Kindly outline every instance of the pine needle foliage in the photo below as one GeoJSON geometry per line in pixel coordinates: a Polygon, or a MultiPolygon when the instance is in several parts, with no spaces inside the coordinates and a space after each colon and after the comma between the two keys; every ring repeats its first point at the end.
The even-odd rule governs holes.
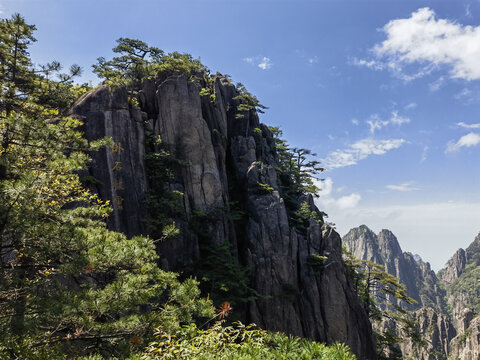
{"type": "Polygon", "coordinates": [[[351,353],[346,345],[336,343],[329,346],[305,339],[290,337],[280,333],[270,333],[259,329],[254,325],[244,325],[240,323],[235,323],[231,326],[223,326],[221,322],[217,323],[207,330],[202,330],[193,325],[185,327],[178,333],[174,335],[164,332],[162,328],[157,329],[156,334],[157,339],[149,345],[143,357],[144,360],[162,359],[217,360],[243,360],[264,359],[271,360],[284,359],[295,360],[299,359],[340,360],[353,360],[357,358],[351,353]]]}
{"type": "MultiPolygon", "coordinates": [[[[146,342],[154,327],[159,325],[172,332],[184,324],[212,316],[214,312],[210,300],[201,299],[198,284],[193,278],[180,282],[176,274],[163,271],[156,265],[157,256],[153,240],[141,236],[128,239],[122,234],[107,230],[105,220],[111,210],[108,202],[104,202],[82,185],[77,173],[86,169],[90,160],[87,154],[109,144],[108,139],[88,143],[79,129],[83,124],[75,118],[61,117],[62,111],[58,104],[67,104],[53,92],[48,100],[39,96],[45,90],[41,87],[48,80],[54,88],[61,83],[69,92],[73,86],[68,76],[55,80],[46,79],[45,71],[35,72],[28,57],[28,46],[33,40],[34,27],[26,24],[21,15],[14,15],[12,20],[1,20],[0,67],[8,75],[0,79],[0,244],[0,358],[19,359],[54,359],[95,353],[105,357],[123,358],[146,342]],[[11,54],[17,52],[22,62],[11,63],[11,54]],[[11,42],[11,38],[24,39],[11,42]]],[[[59,65],[55,64],[48,67],[53,71],[59,70],[59,65]]]]}

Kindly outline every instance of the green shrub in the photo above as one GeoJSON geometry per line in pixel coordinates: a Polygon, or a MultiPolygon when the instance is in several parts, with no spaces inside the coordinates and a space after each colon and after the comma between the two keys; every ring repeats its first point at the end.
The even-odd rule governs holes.
{"type": "Polygon", "coordinates": [[[308,340],[295,337],[290,337],[280,333],[271,333],[258,329],[253,325],[245,325],[238,323],[225,327],[220,321],[207,330],[202,330],[193,325],[184,327],[181,331],[174,335],[166,333],[159,328],[156,333],[157,339],[148,346],[143,357],[144,360],[159,359],[219,360],[226,359],[248,360],[259,359],[271,360],[284,359],[294,360],[299,359],[340,360],[356,360],[355,356],[351,353],[346,345],[337,343],[330,346],[308,340]]]}

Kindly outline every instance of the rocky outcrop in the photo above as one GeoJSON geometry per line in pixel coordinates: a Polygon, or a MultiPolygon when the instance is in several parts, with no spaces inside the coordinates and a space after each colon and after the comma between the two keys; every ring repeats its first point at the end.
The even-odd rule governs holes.
{"type": "Polygon", "coordinates": [[[441,270],[439,273],[439,277],[444,284],[450,284],[457,280],[464,270],[467,262],[466,254],[464,249],[459,249],[454,255],[448,262],[446,268],[441,270]]]}
{"type": "MultiPolygon", "coordinates": [[[[276,169],[278,162],[273,136],[268,128],[260,123],[255,109],[239,112],[239,93],[230,81],[220,76],[212,77],[214,98],[199,95],[203,85],[180,74],[159,74],[156,79],[145,80],[138,92],[139,104],[129,102],[126,89],[111,90],[102,86],[82,97],[72,110],[72,115],[83,119],[86,137],[91,141],[104,136],[113,138],[113,146],[94,154],[90,174],[95,180],[96,188],[103,198],[112,202],[114,209],[109,226],[130,236],[148,233],[145,220],[153,215],[147,213],[145,203],[152,185],[145,163],[146,139],[161,140],[163,147],[173,154],[180,164],[174,169],[174,180],[164,185],[182,195],[182,214],[174,219],[181,232],[179,237],[158,243],[162,266],[167,269],[180,270],[191,265],[202,256],[199,245],[206,240],[219,244],[228,241],[234,248],[239,262],[250,269],[252,286],[260,295],[256,301],[251,302],[245,314],[246,320],[254,322],[266,329],[279,331],[327,342],[346,342],[360,359],[376,359],[370,322],[352,287],[342,257],[341,238],[331,227],[312,219],[305,232],[290,226],[285,206],[278,187],[276,169]],[[226,215],[232,202],[236,202],[245,215],[241,220],[232,220],[226,215]],[[203,221],[201,234],[190,226],[197,213],[207,215],[208,221],[203,221]],[[310,260],[312,256],[322,256],[322,266],[314,266],[310,260]]],[[[317,211],[311,198],[305,198],[313,211],[317,211]]]]}
{"type": "Polygon", "coordinates": [[[480,269],[480,233],[466,250],[460,248],[448,262],[446,268],[439,271],[438,276],[432,271],[429,264],[422,261],[420,257],[402,252],[396,239],[391,232],[383,230],[378,236],[363,225],[350,231],[343,239],[344,243],[357,258],[373,261],[385,266],[387,272],[399,278],[400,282],[406,286],[408,295],[417,300],[418,304],[413,306],[412,318],[418,326],[419,332],[427,343],[422,348],[409,339],[405,339],[400,345],[401,350],[405,358],[410,357],[427,360],[447,359],[456,360],[480,360],[480,319],[479,315],[480,307],[480,287],[479,283],[480,269]],[[448,316],[446,311],[448,307],[450,311],[448,316]]]}
{"type": "Polygon", "coordinates": [[[463,332],[452,340],[450,345],[451,349],[449,359],[456,360],[476,360],[480,359],[480,316],[471,321],[468,328],[463,332]]]}
{"type": "Polygon", "coordinates": [[[431,308],[424,308],[412,312],[412,318],[418,326],[419,333],[423,335],[425,342],[425,346],[419,346],[407,337],[400,345],[401,351],[405,356],[414,355],[416,359],[431,360],[446,360],[450,351],[450,341],[456,336],[456,332],[447,315],[439,314],[431,308]]]}
{"type": "Polygon", "coordinates": [[[480,233],[474,240],[465,250],[459,249],[448,262],[446,268],[442,269],[439,273],[444,284],[447,290],[447,301],[451,309],[452,318],[458,334],[450,343],[451,351],[449,359],[460,360],[465,360],[480,359],[480,259],[480,233]]]}
{"type": "MultiPolygon", "coordinates": [[[[342,240],[344,244],[353,254],[357,259],[369,260],[384,266],[386,272],[398,278],[401,284],[406,287],[408,296],[417,301],[417,304],[408,304],[404,302],[397,302],[408,310],[415,310],[427,305],[442,313],[445,307],[445,292],[441,287],[437,278],[429,263],[424,262],[407,252],[403,252],[397,239],[391,231],[387,230],[383,230],[377,235],[370,230],[367,226],[363,225],[359,227],[352,229],[344,236],[342,240]]],[[[391,301],[397,301],[392,298],[391,301]]]]}

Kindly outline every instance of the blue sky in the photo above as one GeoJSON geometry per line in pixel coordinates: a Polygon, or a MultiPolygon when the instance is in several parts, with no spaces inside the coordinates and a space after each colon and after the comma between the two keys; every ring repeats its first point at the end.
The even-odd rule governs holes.
{"type": "Polygon", "coordinates": [[[39,29],[36,34],[38,41],[30,50],[34,62],[41,64],[55,59],[67,66],[76,62],[84,68],[83,81],[99,82],[91,72],[91,66],[99,56],[109,57],[118,37],[138,38],[164,50],[187,52],[201,59],[210,69],[231,75],[234,81],[240,81],[270,109],[261,118],[268,125],[280,126],[291,146],[311,148],[327,168],[322,195],[317,201],[343,236],[351,227],[366,224],[376,231],[386,227],[396,234],[404,250],[419,254],[438,271],[458,247],[466,247],[480,230],[480,0],[434,1],[383,0],[319,1],[219,1],[197,0],[188,1],[60,0],[0,0],[0,10],[5,18],[18,11],[39,29]]]}

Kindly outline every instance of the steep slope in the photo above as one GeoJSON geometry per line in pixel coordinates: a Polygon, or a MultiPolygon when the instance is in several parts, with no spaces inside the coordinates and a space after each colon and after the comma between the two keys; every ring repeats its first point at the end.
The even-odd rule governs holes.
{"type": "MultiPolygon", "coordinates": [[[[360,359],[376,359],[370,323],[353,290],[343,261],[340,236],[331,228],[311,218],[305,231],[300,231],[290,225],[286,208],[279,191],[276,168],[279,163],[271,130],[259,122],[255,109],[244,110],[238,89],[227,79],[221,76],[212,76],[214,99],[199,94],[206,85],[181,74],[161,73],[155,78],[144,80],[138,92],[138,104],[132,103],[125,87],[114,90],[101,86],[82,97],[70,112],[84,121],[86,138],[92,140],[105,136],[113,138],[113,147],[94,154],[89,176],[103,199],[110,200],[114,207],[109,226],[130,236],[151,231],[148,223],[162,212],[149,211],[146,206],[155,184],[152,172],[172,172],[171,180],[161,186],[180,193],[181,203],[175,214],[169,214],[181,232],[178,237],[157,242],[163,268],[179,270],[189,267],[203,256],[201,249],[206,242],[217,244],[225,242],[232,244],[239,262],[250,269],[251,285],[261,296],[249,303],[245,314],[246,320],[254,322],[266,329],[280,331],[331,343],[337,341],[347,343],[360,359]],[[152,139],[174,156],[176,165],[166,168],[150,168],[147,161],[152,139]],[[228,215],[235,202],[243,215],[239,220],[228,215]],[[321,266],[312,265],[311,257],[324,256],[321,266]]],[[[311,198],[305,197],[311,211],[318,213],[311,198]]]]}
{"type": "Polygon", "coordinates": [[[473,360],[480,359],[480,233],[466,250],[460,248],[449,261],[446,267],[439,272],[440,277],[444,283],[447,290],[447,300],[458,335],[451,343],[452,350],[450,359],[473,360]]]}

